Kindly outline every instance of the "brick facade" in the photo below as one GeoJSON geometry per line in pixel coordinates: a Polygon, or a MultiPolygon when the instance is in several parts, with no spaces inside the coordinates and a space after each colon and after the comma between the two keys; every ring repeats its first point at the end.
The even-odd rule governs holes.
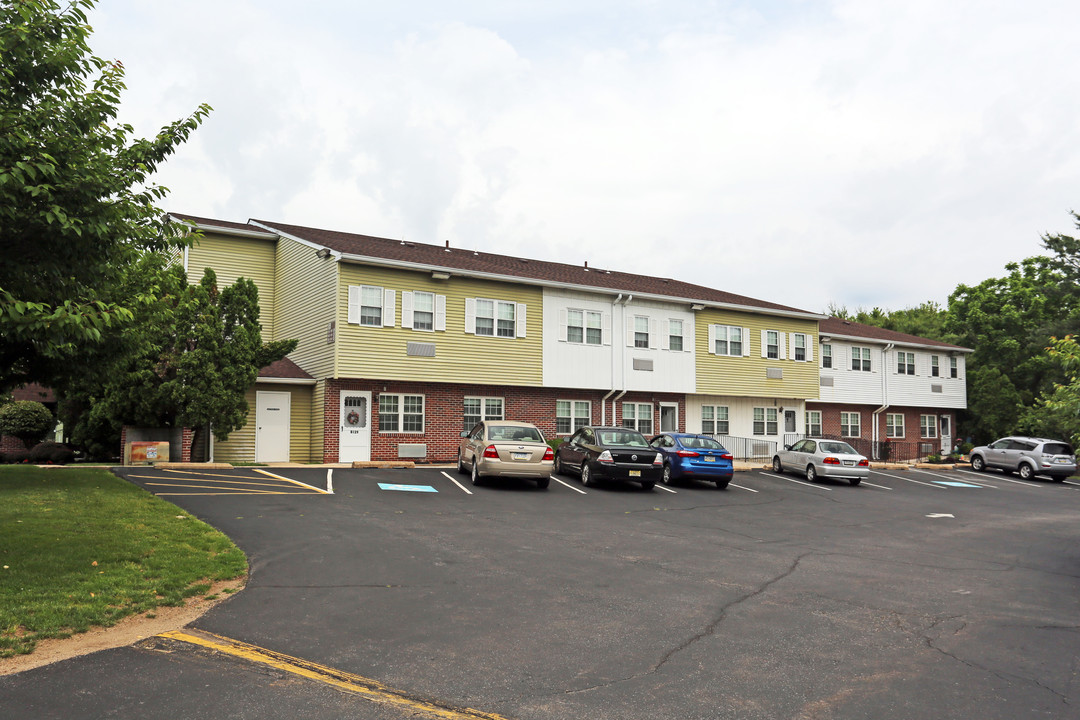
{"type": "Polygon", "coordinates": [[[896,449],[892,454],[893,459],[912,459],[930,454],[926,450],[932,446],[935,453],[941,446],[941,416],[948,416],[953,445],[958,441],[955,435],[956,411],[952,409],[904,407],[890,407],[877,415],[877,431],[875,435],[873,424],[875,407],[861,405],[822,403],[807,403],[806,411],[820,411],[822,415],[822,434],[832,437],[848,437],[841,432],[841,413],[858,413],[860,418],[859,443],[852,442],[860,452],[866,453],[875,436],[879,443],[886,441],[886,414],[902,414],[904,418],[904,435],[887,439],[896,449]],[[938,418],[936,437],[922,437],[921,419],[923,415],[933,415],[938,418]]]}

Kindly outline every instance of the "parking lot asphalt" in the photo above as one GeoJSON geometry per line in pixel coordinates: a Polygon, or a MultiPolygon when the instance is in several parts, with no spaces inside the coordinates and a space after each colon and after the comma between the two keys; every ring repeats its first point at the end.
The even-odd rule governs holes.
{"type": "Polygon", "coordinates": [[[292,468],[222,470],[203,478],[131,468],[119,473],[224,530],[248,555],[252,570],[246,590],[196,621],[188,630],[266,651],[276,664],[179,639],[162,637],[0,678],[0,715],[7,717],[230,717],[381,718],[422,717],[740,719],[1074,718],[1080,716],[1080,550],[1076,543],[1080,485],[958,470],[875,470],[859,487],[763,471],[739,472],[726,491],[701,482],[644,492],[635,486],[582,487],[578,479],[560,475],[546,491],[513,479],[475,488],[449,468],[403,470],[292,468]],[[294,671],[307,665],[355,683],[355,688],[294,671]],[[367,680],[405,700],[399,703],[356,689],[367,680]]]}

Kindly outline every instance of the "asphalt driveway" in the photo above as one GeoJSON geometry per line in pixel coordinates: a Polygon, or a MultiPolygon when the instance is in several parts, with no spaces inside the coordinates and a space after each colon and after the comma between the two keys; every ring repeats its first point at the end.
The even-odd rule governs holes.
{"type": "MultiPolygon", "coordinates": [[[[738,474],[725,492],[702,483],[644,492],[635,487],[582,488],[576,478],[562,477],[546,491],[514,480],[475,489],[451,470],[273,470],[289,484],[302,483],[309,491],[178,494],[167,498],[225,531],[248,553],[252,573],[246,590],[194,623],[192,631],[266,650],[284,660],[277,665],[166,637],[0,678],[0,713],[7,717],[218,717],[393,718],[417,716],[448,717],[561,718],[822,718],[852,719],[1076,717],[1080,714],[1080,551],[1076,543],[1080,486],[957,471],[876,471],[859,487],[761,471],[738,474]],[[417,704],[391,704],[289,669],[294,660],[378,683],[417,704]]],[[[129,479],[164,495],[168,491],[124,470],[129,479]]]]}

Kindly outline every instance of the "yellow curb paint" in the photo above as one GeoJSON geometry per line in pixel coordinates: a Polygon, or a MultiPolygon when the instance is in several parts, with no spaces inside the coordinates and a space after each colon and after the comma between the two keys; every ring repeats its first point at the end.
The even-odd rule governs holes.
{"type": "Polygon", "coordinates": [[[375,680],[289,656],[242,642],[200,631],[195,632],[179,630],[166,632],[156,636],[196,645],[323,683],[361,695],[373,701],[398,706],[414,712],[421,712],[433,717],[449,720],[508,720],[502,716],[471,709],[454,709],[411,698],[402,692],[389,688],[375,680]]]}
{"type": "Polygon", "coordinates": [[[292,483],[298,486],[306,488],[321,494],[333,494],[325,490],[282,476],[259,469],[255,469],[255,471],[276,479],[292,483]]]}

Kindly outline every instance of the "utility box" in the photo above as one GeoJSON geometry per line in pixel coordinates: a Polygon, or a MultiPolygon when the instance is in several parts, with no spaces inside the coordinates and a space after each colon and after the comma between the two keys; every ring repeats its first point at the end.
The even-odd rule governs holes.
{"type": "Polygon", "coordinates": [[[126,443],[124,450],[124,465],[151,465],[158,462],[169,462],[169,442],[151,441],[132,441],[126,443]]]}

